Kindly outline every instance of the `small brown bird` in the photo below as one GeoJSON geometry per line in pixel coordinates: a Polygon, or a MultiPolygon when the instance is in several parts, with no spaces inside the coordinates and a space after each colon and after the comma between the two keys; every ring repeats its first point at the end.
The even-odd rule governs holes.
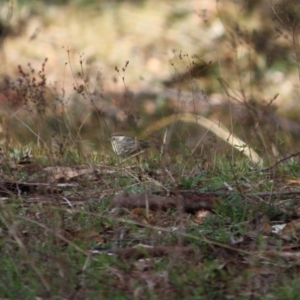
{"type": "Polygon", "coordinates": [[[110,139],[114,152],[119,156],[123,157],[127,157],[137,153],[152,146],[147,141],[141,140],[137,140],[139,139],[131,137],[123,134],[114,134],[110,139]]]}

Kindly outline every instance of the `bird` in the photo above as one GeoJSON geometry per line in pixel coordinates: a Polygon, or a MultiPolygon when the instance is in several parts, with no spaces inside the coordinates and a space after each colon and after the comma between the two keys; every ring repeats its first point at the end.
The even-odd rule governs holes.
{"type": "Polygon", "coordinates": [[[113,134],[110,139],[114,152],[119,156],[124,157],[128,157],[137,153],[141,152],[145,149],[151,147],[150,143],[146,141],[142,140],[140,140],[136,138],[122,134],[113,134]]]}

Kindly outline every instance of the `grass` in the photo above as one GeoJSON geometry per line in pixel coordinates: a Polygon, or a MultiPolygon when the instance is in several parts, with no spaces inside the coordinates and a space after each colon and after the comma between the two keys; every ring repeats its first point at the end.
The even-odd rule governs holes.
{"type": "MultiPolygon", "coordinates": [[[[276,291],[283,295],[290,295],[290,291],[282,285],[282,274],[292,282],[296,282],[297,272],[286,273],[296,267],[295,263],[282,257],[284,247],[292,247],[295,240],[285,241],[282,237],[272,235],[265,227],[283,221],[289,223],[293,215],[278,206],[275,196],[271,196],[272,202],[246,195],[253,193],[270,190],[266,177],[259,172],[251,172],[249,177],[246,167],[238,167],[237,161],[233,176],[230,164],[219,164],[217,159],[215,169],[203,170],[201,174],[175,178],[181,183],[177,193],[181,194],[181,190],[188,191],[195,197],[198,193],[212,191],[218,192],[218,201],[210,208],[211,214],[200,222],[195,219],[196,211],[189,213],[180,211],[175,206],[164,211],[132,208],[112,207],[111,199],[117,188],[126,197],[136,192],[144,194],[154,190],[149,188],[148,175],[139,168],[135,172],[135,176],[123,175],[112,165],[106,164],[108,169],[117,171],[111,174],[88,174],[89,179],[74,177],[71,181],[80,184],[76,187],[64,187],[57,191],[44,194],[40,191],[28,192],[10,196],[2,200],[1,219],[1,243],[2,255],[0,259],[3,279],[0,286],[1,296],[8,299],[18,298],[29,299],[33,297],[52,298],[61,297],[78,299],[83,298],[107,297],[111,299],[126,299],[134,296],[140,299],[199,299],[224,299],[224,295],[244,299],[261,297],[263,289],[265,299],[280,299],[276,291]],[[243,187],[243,194],[238,191],[237,184],[241,184],[247,176],[247,188],[243,187]],[[230,191],[223,186],[225,180],[234,190],[230,191]],[[145,179],[139,183],[138,174],[145,179]],[[263,180],[266,182],[256,187],[257,183],[263,180]],[[270,278],[265,277],[265,273],[270,274],[270,278]],[[140,245],[148,245],[147,249],[140,245]]],[[[274,191],[279,190],[281,182],[271,186],[274,191]]],[[[171,187],[167,179],[160,181],[162,185],[171,187]]],[[[202,198],[204,204],[212,199],[202,198]]],[[[125,163],[120,170],[131,166],[125,163]]],[[[279,168],[290,168],[287,164],[279,168]]],[[[65,166],[62,160],[59,165],[65,166]]],[[[151,193],[149,200],[151,206],[151,193]]]]}

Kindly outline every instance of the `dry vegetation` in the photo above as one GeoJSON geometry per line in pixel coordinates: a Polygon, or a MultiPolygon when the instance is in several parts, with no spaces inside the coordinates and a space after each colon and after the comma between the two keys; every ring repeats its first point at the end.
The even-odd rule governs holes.
{"type": "Polygon", "coordinates": [[[1,257],[0,298],[9,299],[297,299],[299,293],[298,250],[300,215],[298,140],[300,129],[298,108],[299,62],[298,28],[300,23],[299,5],[289,1],[217,1],[158,1],[101,1],[97,4],[78,2],[76,6],[66,2],[49,5],[44,3],[22,5],[16,1],[8,0],[0,9],[1,78],[0,83],[1,118],[0,241],[1,257]],[[118,131],[148,139],[154,146],[138,157],[119,159],[112,151],[107,137],[118,131]]]}

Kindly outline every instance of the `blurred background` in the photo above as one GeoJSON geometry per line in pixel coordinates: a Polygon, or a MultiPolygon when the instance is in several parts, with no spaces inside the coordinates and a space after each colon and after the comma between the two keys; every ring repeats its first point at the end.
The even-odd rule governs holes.
{"type": "Polygon", "coordinates": [[[0,0],[0,92],[2,139],[4,145],[37,143],[43,147],[48,144],[75,145],[103,152],[107,152],[106,138],[116,131],[160,141],[166,128],[170,129],[171,150],[196,149],[199,155],[211,150],[212,145],[221,151],[228,151],[227,139],[219,140],[207,128],[203,128],[196,122],[187,122],[176,115],[183,113],[191,113],[225,125],[229,132],[243,140],[262,155],[283,156],[297,149],[300,135],[299,102],[300,71],[299,36],[300,20],[299,5],[293,1],[245,0],[238,1],[182,0],[90,1],[86,0],[66,1],[0,0]]]}

